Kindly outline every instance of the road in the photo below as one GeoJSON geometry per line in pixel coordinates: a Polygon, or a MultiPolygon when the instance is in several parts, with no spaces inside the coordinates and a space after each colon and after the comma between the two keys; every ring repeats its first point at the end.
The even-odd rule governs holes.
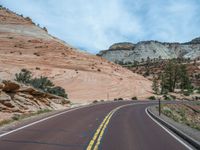
{"type": "Polygon", "coordinates": [[[99,104],[92,106],[82,108],[72,111],[66,112],[56,116],[21,129],[0,137],[0,150],[86,150],[98,149],[103,150],[184,150],[189,149],[186,147],[173,137],[157,124],[146,114],[145,109],[153,103],[147,102],[126,102],[122,101],[120,102],[99,104]]]}

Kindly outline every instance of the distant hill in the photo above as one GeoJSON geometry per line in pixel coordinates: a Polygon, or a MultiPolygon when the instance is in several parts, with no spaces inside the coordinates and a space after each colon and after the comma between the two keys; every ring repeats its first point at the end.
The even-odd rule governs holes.
{"type": "Polygon", "coordinates": [[[106,60],[100,57],[85,53],[48,34],[47,28],[41,28],[35,25],[29,17],[25,18],[21,15],[18,15],[7,9],[0,7],[0,79],[4,80],[7,79],[9,80],[14,78],[15,73],[18,73],[23,68],[30,70],[34,76],[46,76],[58,86],[63,87],[66,91],[71,102],[84,102],[96,100],[120,98],[130,98],[134,96],[137,96],[141,98],[147,97],[151,91],[151,81],[150,81],[139,75],[135,74],[128,70],[106,60]]]}
{"type": "Polygon", "coordinates": [[[139,62],[147,60],[148,56],[151,59],[156,59],[160,58],[163,59],[182,58],[191,59],[195,59],[200,57],[200,37],[196,38],[189,42],[183,43],[171,43],[155,41],[143,41],[139,42],[136,44],[124,42],[125,43],[117,43],[112,45],[108,50],[104,50],[99,53],[98,55],[110,61],[115,62],[121,62],[125,63],[130,62],[134,63],[134,61],[138,61],[139,62]]]}

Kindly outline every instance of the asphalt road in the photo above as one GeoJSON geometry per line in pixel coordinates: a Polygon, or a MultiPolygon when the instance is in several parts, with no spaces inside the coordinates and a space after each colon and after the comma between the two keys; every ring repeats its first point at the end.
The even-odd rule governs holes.
{"type": "Polygon", "coordinates": [[[0,137],[0,150],[86,150],[84,149],[91,150],[97,148],[101,150],[186,150],[187,148],[164,130],[151,119],[145,112],[146,107],[153,104],[146,101],[143,105],[136,101],[133,106],[133,102],[117,102],[115,103],[105,103],[83,108],[68,112],[30,126],[4,136],[0,137]]]}

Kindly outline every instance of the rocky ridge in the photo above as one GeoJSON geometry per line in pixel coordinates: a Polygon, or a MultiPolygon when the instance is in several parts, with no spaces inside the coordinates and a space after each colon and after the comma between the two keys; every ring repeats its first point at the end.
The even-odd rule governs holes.
{"type": "Polygon", "coordinates": [[[196,38],[189,42],[183,43],[171,43],[155,41],[143,41],[136,43],[138,44],[128,43],[118,43],[114,44],[107,50],[101,51],[98,55],[110,61],[115,62],[122,62],[124,63],[137,61],[139,62],[147,60],[148,56],[151,59],[157,59],[159,58],[164,59],[181,58],[192,59],[196,59],[200,57],[200,37],[196,38]]]}

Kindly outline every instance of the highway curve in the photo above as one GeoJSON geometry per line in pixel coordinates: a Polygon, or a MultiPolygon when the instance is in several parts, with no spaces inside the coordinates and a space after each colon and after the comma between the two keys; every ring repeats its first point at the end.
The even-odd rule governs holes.
{"type": "Polygon", "coordinates": [[[27,127],[22,127],[22,129],[14,131],[8,134],[0,135],[0,150],[86,150],[84,149],[91,150],[95,149],[106,150],[184,150],[189,149],[173,137],[157,124],[146,114],[145,109],[154,103],[150,102],[128,102],[122,101],[120,102],[104,103],[86,107],[64,113],[32,125],[27,127]]]}

